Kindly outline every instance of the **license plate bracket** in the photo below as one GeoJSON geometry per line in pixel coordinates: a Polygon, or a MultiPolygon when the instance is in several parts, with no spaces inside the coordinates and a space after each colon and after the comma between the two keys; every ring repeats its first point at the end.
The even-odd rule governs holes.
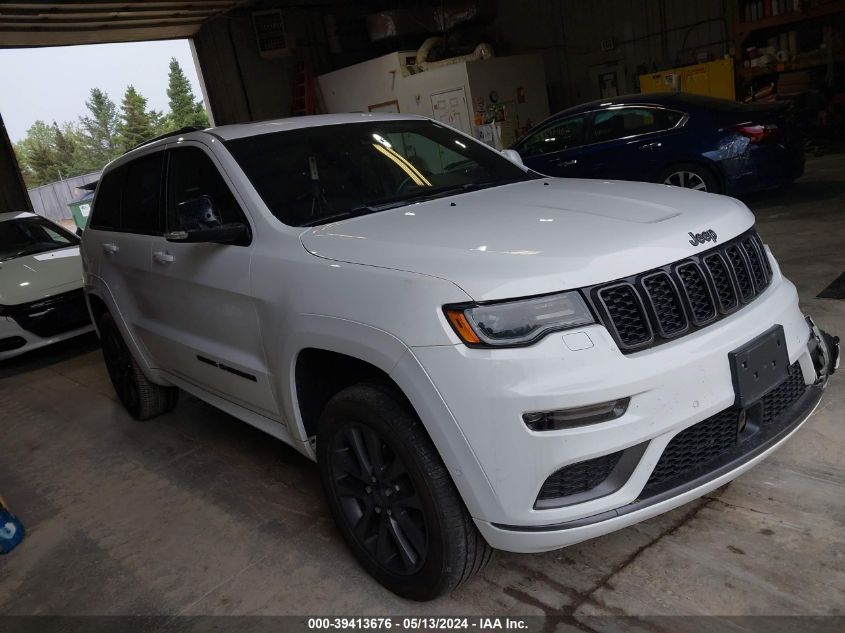
{"type": "Polygon", "coordinates": [[[789,376],[789,362],[785,334],[782,325],[776,325],[745,345],[729,353],[729,358],[734,389],[736,397],[735,406],[744,409],[756,402],[771,391],[789,376]]]}

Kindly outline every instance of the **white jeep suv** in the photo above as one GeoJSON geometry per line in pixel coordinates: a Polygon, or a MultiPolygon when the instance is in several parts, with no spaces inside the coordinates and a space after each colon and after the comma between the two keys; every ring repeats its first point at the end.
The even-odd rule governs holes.
{"type": "Polygon", "coordinates": [[[332,513],[350,549],[375,578],[401,596],[427,600],[467,579],[488,562],[493,548],[525,553],[550,550],[602,535],[679,506],[728,482],[770,454],[809,417],[838,361],[838,340],[818,330],[799,310],[797,294],[755,231],[753,214],[735,199],[662,185],[546,178],[461,133],[426,118],[388,115],[326,115],[185,132],[138,147],[106,167],[83,240],[86,294],[112,381],[123,404],[139,420],[171,410],[180,388],[267,432],[316,461],[332,513]]]}

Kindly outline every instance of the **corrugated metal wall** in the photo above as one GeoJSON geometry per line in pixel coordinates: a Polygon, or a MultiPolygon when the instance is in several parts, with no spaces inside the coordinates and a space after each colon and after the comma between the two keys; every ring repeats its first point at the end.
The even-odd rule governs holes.
{"type": "Polygon", "coordinates": [[[72,216],[68,203],[80,196],[82,192],[78,187],[95,181],[99,179],[101,172],[97,171],[87,174],[70,178],[34,188],[28,190],[33,212],[54,221],[71,220],[72,216]]]}
{"type": "Polygon", "coordinates": [[[529,0],[520,2],[498,0],[497,32],[511,53],[535,51],[543,52],[549,84],[549,94],[552,111],[601,97],[599,76],[615,72],[619,94],[638,92],[638,76],[641,71],[649,72],[695,63],[698,52],[707,52],[712,60],[718,58],[731,50],[731,12],[737,4],[731,0],[529,0]],[[613,40],[609,50],[603,50],[602,44],[613,40]]]}

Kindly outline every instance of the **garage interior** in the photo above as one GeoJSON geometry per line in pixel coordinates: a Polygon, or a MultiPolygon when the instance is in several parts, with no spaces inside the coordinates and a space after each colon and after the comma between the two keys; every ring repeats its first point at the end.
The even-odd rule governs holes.
{"type": "MultiPolygon", "coordinates": [[[[285,445],[186,394],[175,411],[142,424],[131,419],[114,396],[94,334],[0,363],[0,493],[27,527],[25,544],[0,561],[0,615],[142,615],[146,616],[454,614],[564,616],[557,630],[609,630],[617,625],[603,616],[721,615],[845,616],[845,388],[840,374],[833,377],[816,415],[778,452],[724,488],[662,516],[589,542],[545,554],[519,555],[501,553],[475,581],[432,604],[402,601],[372,580],[347,552],[324,502],[315,465],[285,445]]],[[[480,43],[489,43],[497,60],[520,56],[527,65],[510,84],[504,69],[495,74],[506,88],[466,80],[471,117],[479,97],[482,110],[495,109],[494,91],[517,104],[511,139],[550,113],[602,97],[639,92],[643,82],[684,90],[684,67],[728,60],[731,99],[794,99],[808,130],[805,174],[789,187],[743,197],[756,216],[758,230],[799,292],[802,309],[832,334],[845,335],[845,298],[819,297],[845,273],[845,99],[842,1],[800,1],[795,11],[761,15],[754,1],[598,0],[588,3],[547,0],[434,2],[220,0],[127,2],[11,2],[0,5],[0,47],[37,47],[190,38],[211,119],[216,126],[358,107],[340,99],[349,85],[370,77],[378,87],[364,88],[365,106],[392,106],[386,82],[416,82],[406,97],[409,107],[439,87],[419,87],[427,70],[377,76],[380,61],[399,51],[417,51],[429,37],[445,37],[451,55],[473,55],[480,43]],[[756,51],[790,30],[808,49],[785,63],[756,51]],[[342,73],[355,65],[362,69],[350,83],[342,73]],[[520,81],[528,87],[524,103],[515,95],[520,81]]],[[[0,134],[0,212],[32,208],[6,131],[0,134]]],[[[648,631],[678,630],[678,620],[650,620],[648,631]]]]}

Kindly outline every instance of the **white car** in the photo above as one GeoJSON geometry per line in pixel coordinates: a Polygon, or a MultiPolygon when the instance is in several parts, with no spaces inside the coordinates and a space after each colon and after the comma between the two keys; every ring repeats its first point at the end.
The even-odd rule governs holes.
{"type": "Polygon", "coordinates": [[[444,125],[419,117],[353,114],[316,116],[180,133],[133,150],[106,167],[82,241],[87,297],[103,343],[105,361],[119,396],[132,415],[141,420],[173,408],[178,387],[288,443],[317,462],[332,514],[352,551],[376,579],[401,596],[425,600],[449,590],[484,566],[494,548],[518,552],[547,551],[599,536],[677,507],[730,481],[778,448],[812,412],[838,359],[837,340],[817,330],[800,311],[796,292],[756,233],[752,213],[735,199],[662,185],[546,178],[525,168],[513,154],[501,154],[444,125]]]}
{"type": "Polygon", "coordinates": [[[82,270],[78,238],[60,226],[44,218],[28,212],[0,212],[0,361],[47,345],[93,331],[82,289],[82,270]]]}

